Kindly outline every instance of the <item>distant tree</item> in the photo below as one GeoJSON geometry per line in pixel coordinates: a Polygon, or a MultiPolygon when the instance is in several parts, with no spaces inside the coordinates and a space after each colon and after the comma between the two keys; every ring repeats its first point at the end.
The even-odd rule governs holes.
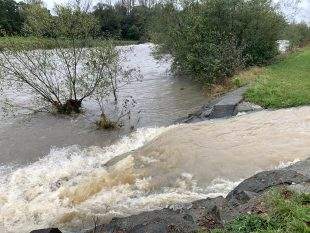
{"type": "Polygon", "coordinates": [[[13,0],[0,0],[0,36],[7,35],[11,35],[20,34],[21,32],[22,27],[23,23],[23,18],[20,12],[20,4],[17,3],[13,0]]]}
{"type": "Polygon", "coordinates": [[[151,9],[144,5],[134,5],[132,1],[124,1],[114,5],[104,4],[100,3],[95,6],[93,13],[99,22],[100,30],[99,35],[107,37],[108,36],[117,37],[128,40],[133,40],[146,41],[147,37],[147,28],[149,23],[150,17],[150,13],[151,9]]]}
{"type": "Polygon", "coordinates": [[[23,10],[23,15],[25,20],[23,29],[26,35],[31,35],[49,37],[53,36],[54,32],[55,23],[53,23],[54,20],[50,12],[47,8],[45,8],[42,1],[36,0],[29,0],[26,5],[25,3],[22,8],[23,10]]]}
{"type": "Polygon", "coordinates": [[[286,26],[281,37],[281,39],[289,40],[290,42],[290,46],[293,47],[303,46],[310,42],[310,25],[309,27],[306,23],[302,22],[303,23],[291,23],[286,26]]]}
{"type": "Polygon", "coordinates": [[[135,40],[146,41],[147,39],[147,29],[150,18],[150,12],[151,10],[147,7],[143,5],[139,6],[135,6],[130,13],[128,21],[129,20],[132,24],[130,28],[129,26],[128,33],[128,37],[131,39],[135,40]]]}
{"type": "Polygon", "coordinates": [[[115,37],[119,37],[121,33],[121,25],[122,15],[116,10],[114,6],[100,3],[98,3],[95,7],[93,13],[98,20],[101,34],[102,35],[106,37],[109,36],[115,37]]]}

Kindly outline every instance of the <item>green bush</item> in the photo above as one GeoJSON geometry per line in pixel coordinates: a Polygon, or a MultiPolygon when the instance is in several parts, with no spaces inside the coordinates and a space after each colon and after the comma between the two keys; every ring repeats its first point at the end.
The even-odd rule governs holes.
{"type": "Polygon", "coordinates": [[[168,52],[174,57],[174,69],[202,81],[210,83],[220,82],[227,77],[231,77],[237,71],[245,66],[256,65],[261,65],[268,62],[277,55],[277,40],[284,24],[284,19],[272,6],[271,1],[267,0],[206,0],[201,3],[191,2],[184,4],[180,10],[178,5],[170,3],[162,6],[157,15],[151,30],[152,39],[155,43],[159,44],[158,53],[164,53],[168,52]]]}
{"type": "Polygon", "coordinates": [[[262,217],[256,214],[248,214],[246,215],[240,216],[240,217],[236,219],[231,223],[227,226],[226,230],[229,232],[247,233],[252,232],[257,232],[263,230],[267,230],[268,226],[268,221],[262,217]]]}

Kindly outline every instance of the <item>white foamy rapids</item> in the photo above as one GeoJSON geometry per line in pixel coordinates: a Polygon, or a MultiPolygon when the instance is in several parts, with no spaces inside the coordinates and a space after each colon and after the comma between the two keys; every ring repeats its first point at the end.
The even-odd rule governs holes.
{"type": "Polygon", "coordinates": [[[164,128],[141,129],[132,135],[121,139],[119,143],[106,148],[93,147],[85,149],[75,146],[59,149],[52,149],[49,155],[34,163],[24,167],[15,169],[2,166],[0,174],[0,232],[7,233],[17,233],[29,232],[34,229],[55,226],[59,227],[69,232],[76,231],[84,227],[89,227],[93,224],[92,219],[96,216],[105,221],[109,221],[111,217],[135,214],[142,211],[165,207],[167,205],[182,201],[187,202],[203,198],[209,195],[225,195],[237,184],[226,181],[215,182],[206,190],[199,189],[190,174],[182,174],[177,180],[174,187],[163,187],[159,190],[151,190],[149,185],[150,177],[137,177],[134,171],[132,156],[122,159],[110,168],[103,165],[112,158],[140,147],[160,134],[175,126],[164,128]]]}
{"type": "MultiPolygon", "coordinates": [[[[32,229],[42,227],[58,224],[62,216],[67,215],[75,211],[80,206],[72,204],[68,198],[63,198],[61,195],[67,191],[71,190],[87,181],[88,179],[93,180],[104,178],[107,172],[103,166],[107,161],[116,156],[135,149],[141,146],[169,128],[154,128],[152,129],[143,129],[139,130],[130,137],[125,137],[118,143],[106,148],[99,148],[95,147],[83,149],[76,146],[60,149],[55,149],[51,150],[50,154],[39,161],[27,166],[14,170],[10,172],[11,168],[1,167],[0,180],[1,184],[0,189],[0,228],[1,232],[28,232],[32,229]]],[[[126,169],[127,164],[123,164],[119,169],[126,169]]],[[[129,185],[125,184],[115,188],[114,193],[120,187],[129,185]]]]}

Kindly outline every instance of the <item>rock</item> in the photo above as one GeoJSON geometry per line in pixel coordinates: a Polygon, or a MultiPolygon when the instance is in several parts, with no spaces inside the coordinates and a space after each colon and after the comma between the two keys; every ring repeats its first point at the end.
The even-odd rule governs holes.
{"type": "Polygon", "coordinates": [[[235,210],[232,208],[224,197],[218,197],[214,198],[208,198],[203,200],[199,200],[192,203],[193,205],[190,211],[194,217],[195,215],[195,219],[199,228],[210,229],[221,227],[223,226],[223,223],[227,221],[237,214],[235,210]]]}
{"type": "Polygon", "coordinates": [[[288,186],[288,189],[297,193],[303,193],[310,194],[310,183],[302,183],[298,184],[295,184],[288,186]]]}
{"type": "Polygon", "coordinates": [[[146,232],[155,233],[170,233],[175,232],[182,233],[197,232],[197,230],[202,228],[207,229],[222,227],[222,217],[229,207],[227,201],[222,197],[215,198],[210,198],[194,202],[190,204],[179,204],[176,209],[175,206],[159,210],[147,212],[124,218],[115,218],[107,225],[102,228],[100,232],[117,233],[115,232],[138,233],[142,233],[146,232]]]}
{"type": "Polygon", "coordinates": [[[247,213],[254,213],[258,214],[265,213],[267,212],[267,208],[265,204],[264,197],[264,192],[260,194],[258,194],[254,197],[250,199],[245,203],[234,207],[235,213],[234,211],[234,215],[232,215],[230,219],[227,219],[227,223],[228,222],[234,219],[243,214],[247,213]]]}
{"type": "Polygon", "coordinates": [[[258,194],[270,188],[275,186],[288,185],[305,182],[310,182],[310,178],[293,170],[291,170],[287,169],[267,171],[261,172],[247,179],[242,182],[232,191],[226,197],[229,202],[234,206],[246,203],[250,197],[246,195],[250,193],[253,195],[253,193],[258,194]]]}
{"type": "Polygon", "coordinates": [[[34,230],[29,233],[63,233],[57,228],[46,228],[48,229],[44,229],[34,230]]]}
{"type": "Polygon", "coordinates": [[[208,118],[211,114],[213,110],[213,108],[206,108],[201,112],[200,117],[201,118],[208,118]]]}
{"type": "MultiPolygon", "coordinates": [[[[238,204],[242,204],[247,202],[251,199],[259,195],[258,193],[245,190],[240,190],[242,191],[237,192],[237,198],[235,195],[234,198],[236,198],[238,200],[238,204]]],[[[229,196],[228,199],[230,198],[229,196]]]]}
{"type": "Polygon", "coordinates": [[[147,212],[125,218],[115,218],[106,226],[104,228],[102,232],[114,233],[119,232],[134,233],[153,232],[151,233],[180,232],[194,232],[197,228],[193,217],[184,211],[175,211],[171,209],[166,209],[147,212]]]}
{"type": "Polygon", "coordinates": [[[210,119],[228,117],[230,117],[235,115],[235,109],[238,104],[243,100],[243,95],[246,91],[249,88],[246,86],[233,91],[228,93],[225,95],[214,105],[213,110],[210,115],[210,119]]]}
{"type": "Polygon", "coordinates": [[[260,106],[249,102],[244,101],[240,103],[236,106],[234,114],[236,115],[242,113],[252,112],[255,111],[260,111],[264,109],[260,106]]]}
{"type": "Polygon", "coordinates": [[[286,169],[293,170],[310,178],[310,158],[307,159],[302,161],[300,161],[286,168],[283,168],[283,170],[288,170],[286,169]]]}
{"type": "Polygon", "coordinates": [[[236,108],[243,99],[243,95],[246,91],[248,88],[248,86],[245,86],[230,92],[216,99],[211,101],[206,105],[205,105],[199,110],[193,113],[188,115],[189,116],[178,120],[176,123],[192,123],[199,122],[205,120],[211,119],[231,117],[232,116],[237,115],[236,108]]]}
{"type": "Polygon", "coordinates": [[[209,116],[210,119],[223,118],[229,117],[233,116],[235,109],[236,105],[227,105],[219,104],[214,106],[212,111],[210,115],[209,116]]]}

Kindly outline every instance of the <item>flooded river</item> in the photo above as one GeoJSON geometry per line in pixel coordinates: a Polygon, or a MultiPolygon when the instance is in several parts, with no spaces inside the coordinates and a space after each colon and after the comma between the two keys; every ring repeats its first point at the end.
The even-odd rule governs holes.
{"type": "MultiPolygon", "coordinates": [[[[125,127],[115,131],[103,131],[97,130],[94,123],[99,116],[100,111],[95,103],[88,99],[84,104],[84,115],[76,117],[67,117],[55,116],[45,113],[39,113],[26,117],[20,115],[26,110],[16,108],[17,116],[5,118],[0,121],[0,164],[14,163],[23,164],[35,161],[39,158],[49,153],[51,147],[61,147],[73,145],[88,146],[106,146],[118,139],[123,135],[129,133],[129,129],[125,127]]],[[[166,126],[171,124],[177,119],[186,115],[206,103],[207,99],[203,94],[200,86],[192,84],[188,80],[172,77],[169,72],[170,64],[169,60],[159,62],[152,57],[152,45],[148,44],[143,45],[125,46],[121,55],[126,58],[124,66],[130,68],[139,68],[143,77],[142,82],[135,82],[123,88],[120,93],[122,97],[132,95],[138,105],[133,109],[132,120],[133,123],[139,122],[137,127],[153,127],[166,126]]],[[[23,106],[31,105],[29,96],[25,94],[23,96],[10,90],[9,95],[12,100],[23,106]]],[[[1,118],[1,107],[0,109],[0,120],[1,118]]]]}
{"type": "MultiPolygon", "coordinates": [[[[310,156],[310,107],[306,107],[271,111],[262,111],[225,120],[214,120],[194,124],[166,126],[176,119],[202,104],[206,100],[199,93],[199,87],[191,86],[184,81],[173,79],[164,72],[168,65],[157,65],[154,60],[142,61],[138,55],[137,60],[148,64],[149,84],[138,84],[153,87],[154,93],[148,88],[148,95],[140,88],[136,88],[136,96],[144,95],[140,102],[140,107],[144,107],[145,120],[141,120],[141,128],[133,133],[113,142],[122,132],[104,132],[91,129],[91,120],[94,116],[90,102],[88,108],[90,113],[74,119],[58,118],[47,115],[37,115],[28,120],[12,121],[1,128],[1,155],[4,162],[0,169],[0,232],[13,233],[25,233],[38,228],[56,226],[65,232],[80,232],[84,229],[92,227],[96,218],[102,223],[108,222],[113,216],[126,216],[153,209],[162,208],[168,205],[221,195],[225,195],[242,180],[262,170],[284,166],[290,163],[310,156]],[[45,153],[46,145],[56,147],[45,153]],[[21,165],[13,165],[12,161],[19,161],[21,165]],[[25,165],[27,159],[35,161],[25,165]],[[34,156],[31,152],[40,153],[34,156]],[[19,155],[13,155],[15,150],[19,155]],[[22,126],[17,129],[16,124],[22,126]],[[151,127],[155,125],[162,127],[151,127]]],[[[135,47],[136,52],[147,53],[143,56],[149,56],[149,45],[140,45],[135,47]]]]}

